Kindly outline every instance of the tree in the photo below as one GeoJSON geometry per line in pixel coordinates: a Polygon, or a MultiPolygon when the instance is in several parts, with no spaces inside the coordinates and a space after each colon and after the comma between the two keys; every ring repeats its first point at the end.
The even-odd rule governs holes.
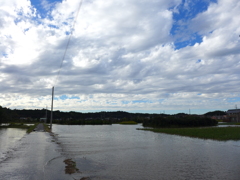
{"type": "Polygon", "coordinates": [[[1,125],[3,121],[5,116],[4,113],[4,111],[1,105],[0,108],[0,123],[1,125]]]}
{"type": "Polygon", "coordinates": [[[10,119],[10,114],[9,116],[10,113],[8,108],[3,108],[5,107],[0,106],[0,124],[8,122],[10,119]]]}
{"type": "Polygon", "coordinates": [[[216,116],[219,115],[217,116],[222,115],[226,115],[226,112],[218,110],[211,112],[204,113],[206,114],[203,115],[208,116],[216,116]]]}

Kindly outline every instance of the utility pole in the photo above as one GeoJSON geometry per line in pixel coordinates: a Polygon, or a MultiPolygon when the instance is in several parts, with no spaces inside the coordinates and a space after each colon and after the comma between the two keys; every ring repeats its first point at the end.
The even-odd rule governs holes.
{"type": "Polygon", "coordinates": [[[45,123],[47,123],[47,105],[46,108],[46,118],[45,123]]]}
{"type": "Polygon", "coordinates": [[[52,129],[52,125],[53,111],[53,106],[54,92],[54,85],[52,88],[52,97],[51,110],[51,114],[50,125],[50,129],[52,129]]]}

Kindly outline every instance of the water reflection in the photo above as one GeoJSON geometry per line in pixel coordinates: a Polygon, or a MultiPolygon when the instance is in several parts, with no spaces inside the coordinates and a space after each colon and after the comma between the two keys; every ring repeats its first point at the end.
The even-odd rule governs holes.
{"type": "Polygon", "coordinates": [[[135,130],[142,127],[138,125],[125,126],[123,125],[101,126],[69,126],[53,125],[53,131],[58,134],[58,140],[63,150],[63,155],[72,158],[76,161],[78,169],[84,174],[88,175],[93,179],[239,179],[240,175],[239,167],[240,165],[240,141],[231,141],[223,142],[185,137],[135,130]]]}
{"type": "Polygon", "coordinates": [[[12,128],[0,128],[0,162],[7,157],[7,156],[17,145],[19,140],[26,134],[26,130],[22,129],[12,128]]]}

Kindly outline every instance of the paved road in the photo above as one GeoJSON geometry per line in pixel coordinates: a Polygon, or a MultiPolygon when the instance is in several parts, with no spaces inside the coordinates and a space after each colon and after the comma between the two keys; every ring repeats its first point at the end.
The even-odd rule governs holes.
{"type": "Polygon", "coordinates": [[[44,126],[41,122],[41,124],[37,124],[39,125],[35,128],[35,131],[42,132],[44,132],[44,126]]]}
{"type": "Polygon", "coordinates": [[[61,155],[61,150],[59,146],[55,142],[54,144],[55,139],[48,133],[44,132],[44,128],[43,124],[39,124],[36,129],[36,131],[25,135],[19,142],[14,151],[10,154],[8,158],[0,163],[0,180],[72,180],[74,179],[71,175],[65,174],[65,165],[64,161],[66,158],[61,155]]]}

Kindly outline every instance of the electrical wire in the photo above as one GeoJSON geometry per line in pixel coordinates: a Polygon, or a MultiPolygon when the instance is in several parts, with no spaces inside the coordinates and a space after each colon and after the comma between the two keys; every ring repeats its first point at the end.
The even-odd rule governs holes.
{"type": "Polygon", "coordinates": [[[74,20],[72,25],[71,30],[67,43],[63,56],[61,62],[58,73],[56,79],[55,84],[57,84],[58,80],[63,64],[63,62],[67,53],[68,48],[70,43],[70,41],[72,37],[72,36],[75,26],[80,10],[82,5],[82,1],[84,0],[81,0],[79,4],[79,6],[77,12],[77,13],[74,20]]]}

